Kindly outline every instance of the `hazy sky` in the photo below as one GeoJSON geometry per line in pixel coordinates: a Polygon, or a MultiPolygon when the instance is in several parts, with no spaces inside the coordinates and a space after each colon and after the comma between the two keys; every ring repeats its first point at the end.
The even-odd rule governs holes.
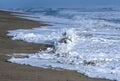
{"type": "Polygon", "coordinates": [[[34,6],[49,7],[74,7],[89,6],[97,6],[95,5],[101,6],[116,5],[114,6],[118,5],[119,7],[120,3],[120,0],[0,0],[0,8],[3,7],[23,7],[23,6],[27,7],[31,6],[29,7],[33,6],[34,8],[34,6]]]}

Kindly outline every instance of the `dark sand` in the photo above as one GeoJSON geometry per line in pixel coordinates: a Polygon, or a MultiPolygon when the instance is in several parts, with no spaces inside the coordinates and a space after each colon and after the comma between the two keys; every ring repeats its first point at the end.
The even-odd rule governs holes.
{"type": "Polygon", "coordinates": [[[7,54],[18,53],[33,53],[39,51],[39,49],[44,49],[48,47],[50,45],[37,44],[29,43],[21,41],[14,40],[14,41],[12,40],[6,35],[8,30],[19,29],[29,29],[35,27],[44,26],[47,24],[42,24],[37,22],[25,19],[16,17],[15,16],[10,14],[10,12],[0,11],[0,81],[109,81],[109,80],[90,78],[87,77],[80,74],[75,71],[64,70],[60,71],[61,70],[44,69],[36,67],[34,67],[23,65],[15,64],[7,62],[6,61],[6,60],[11,57],[8,57],[7,54]]]}

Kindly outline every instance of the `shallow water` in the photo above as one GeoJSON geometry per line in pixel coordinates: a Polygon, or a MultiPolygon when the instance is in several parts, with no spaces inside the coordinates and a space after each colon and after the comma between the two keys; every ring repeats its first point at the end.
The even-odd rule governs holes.
{"type": "Polygon", "coordinates": [[[10,62],[29,65],[46,68],[52,67],[53,68],[60,68],[73,70],[77,70],[77,71],[86,75],[90,77],[106,78],[107,79],[116,80],[120,81],[120,12],[118,11],[102,11],[104,10],[98,11],[93,11],[87,10],[89,11],[83,11],[80,9],[63,9],[65,8],[57,9],[45,8],[41,9],[37,8],[39,9],[30,9],[32,10],[22,9],[18,11],[25,13],[23,14],[31,17],[26,17],[26,18],[38,21],[41,21],[52,25],[53,26],[49,26],[40,28],[35,28],[27,30],[22,29],[9,31],[8,36],[13,36],[12,40],[23,40],[28,42],[41,43],[54,45],[54,47],[52,48],[48,48],[48,49],[44,51],[40,51],[34,54],[28,55],[28,58],[14,58],[9,59],[10,62]]]}

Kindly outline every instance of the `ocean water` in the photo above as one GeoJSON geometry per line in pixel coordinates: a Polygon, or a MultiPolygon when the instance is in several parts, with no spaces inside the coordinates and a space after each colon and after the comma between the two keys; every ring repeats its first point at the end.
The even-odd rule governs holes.
{"type": "Polygon", "coordinates": [[[7,61],[9,61],[14,63],[23,64],[39,67],[48,68],[58,69],[60,68],[65,69],[74,70],[90,77],[104,78],[114,80],[120,81],[120,13],[119,9],[105,8],[92,9],[74,8],[26,8],[24,9],[14,9],[11,11],[15,11],[20,12],[23,14],[18,14],[18,16],[24,15],[24,19],[25,18],[45,23],[49,24],[52,26],[35,27],[37,28],[29,29],[22,29],[12,30],[8,31],[8,35],[11,36],[13,40],[21,40],[29,42],[48,44],[53,45],[53,47],[42,50],[39,51],[34,54],[19,54],[27,56],[26,58],[15,58],[16,54],[14,54],[12,58],[7,61]]]}

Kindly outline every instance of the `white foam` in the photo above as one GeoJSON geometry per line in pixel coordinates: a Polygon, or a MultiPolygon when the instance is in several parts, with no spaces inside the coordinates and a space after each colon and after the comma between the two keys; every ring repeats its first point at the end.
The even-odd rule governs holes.
{"type": "Polygon", "coordinates": [[[53,24],[53,26],[48,26],[40,28],[35,28],[27,30],[22,29],[11,31],[9,31],[8,36],[13,36],[12,40],[23,40],[29,42],[41,43],[48,44],[52,44],[54,47],[48,49],[44,51],[40,51],[37,53],[30,55],[28,53],[28,58],[12,58],[7,61],[9,61],[15,63],[23,64],[46,68],[52,67],[53,68],[60,68],[73,70],[77,70],[77,71],[86,75],[90,77],[106,78],[107,79],[116,80],[120,81],[120,59],[120,35],[119,30],[120,32],[120,26],[119,19],[118,17],[120,13],[118,12],[81,12],[73,10],[72,10],[70,14],[67,12],[59,11],[59,14],[55,16],[51,15],[47,15],[39,14],[35,15],[36,17],[30,19],[38,20],[37,21],[42,19],[45,22],[53,24]],[[73,17],[70,18],[66,17],[66,14],[67,14],[73,17]],[[63,16],[65,13],[65,17],[60,17],[61,13],[63,16]],[[115,22],[117,19],[117,23],[115,22]]]}

